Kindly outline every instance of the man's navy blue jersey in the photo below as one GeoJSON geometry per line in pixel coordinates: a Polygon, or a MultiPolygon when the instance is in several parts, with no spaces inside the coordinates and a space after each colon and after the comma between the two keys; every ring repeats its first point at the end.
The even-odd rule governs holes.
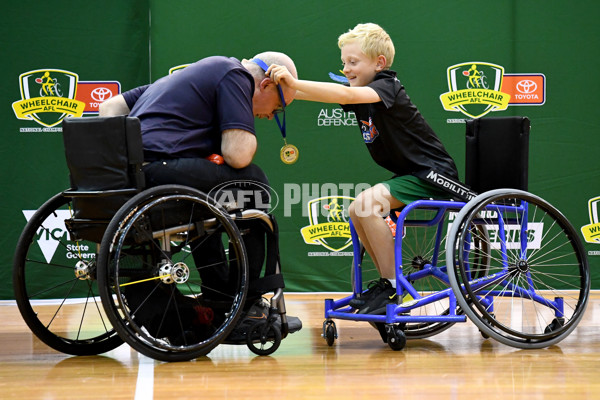
{"type": "Polygon", "coordinates": [[[204,157],[214,154],[221,154],[221,135],[224,130],[237,129],[255,133],[252,100],[255,87],[253,78],[237,59],[218,56],[203,59],[185,68],[158,80],[152,84],[136,88],[122,94],[131,111],[129,115],[140,119],[146,161],[155,161],[161,159],[204,157]]]}

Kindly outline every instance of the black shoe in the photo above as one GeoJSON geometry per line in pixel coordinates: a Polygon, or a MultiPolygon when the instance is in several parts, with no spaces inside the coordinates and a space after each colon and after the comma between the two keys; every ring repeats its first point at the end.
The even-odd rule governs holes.
{"type": "Polygon", "coordinates": [[[359,314],[364,314],[381,315],[386,313],[386,305],[392,303],[396,303],[398,297],[396,291],[397,290],[390,285],[390,286],[383,289],[376,295],[372,296],[358,311],[359,314]]]}
{"type": "Polygon", "coordinates": [[[381,278],[378,280],[371,281],[368,285],[367,290],[360,294],[360,297],[357,297],[350,300],[349,305],[354,308],[357,309],[363,308],[368,301],[375,296],[377,296],[384,290],[388,288],[392,288],[391,284],[388,279],[381,278]]]}
{"type": "MultiPolygon", "coordinates": [[[[228,336],[224,343],[233,344],[246,343],[247,334],[253,325],[262,321],[266,322],[269,316],[270,310],[270,303],[264,299],[258,299],[247,311],[243,313],[237,324],[228,336]]],[[[300,330],[302,327],[302,323],[299,318],[292,316],[287,316],[288,329],[288,333],[293,333],[300,330]]],[[[276,319],[273,323],[273,325],[276,329],[281,330],[281,318],[278,313],[276,319]]]]}

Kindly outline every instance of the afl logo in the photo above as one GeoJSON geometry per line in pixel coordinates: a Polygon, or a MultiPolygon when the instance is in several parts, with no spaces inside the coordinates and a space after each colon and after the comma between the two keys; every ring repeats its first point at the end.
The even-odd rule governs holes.
{"type": "Polygon", "coordinates": [[[525,94],[529,94],[535,92],[537,89],[537,85],[534,81],[530,80],[522,80],[517,83],[516,87],[519,92],[525,94]]]}
{"type": "Polygon", "coordinates": [[[91,91],[91,95],[92,99],[98,102],[102,102],[113,96],[113,94],[111,90],[105,87],[99,87],[97,88],[96,88],[91,91]]]}

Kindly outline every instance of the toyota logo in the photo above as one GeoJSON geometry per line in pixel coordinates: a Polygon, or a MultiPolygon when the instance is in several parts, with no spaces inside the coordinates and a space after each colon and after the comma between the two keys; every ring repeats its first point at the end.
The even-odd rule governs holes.
{"type": "Polygon", "coordinates": [[[530,80],[522,80],[517,83],[516,87],[519,92],[524,94],[528,94],[536,91],[537,87],[537,85],[534,81],[530,80]]]}
{"type": "Polygon", "coordinates": [[[94,100],[98,102],[102,102],[106,100],[111,97],[113,95],[111,90],[107,88],[103,87],[97,87],[99,88],[95,88],[91,93],[91,96],[94,100]]]}

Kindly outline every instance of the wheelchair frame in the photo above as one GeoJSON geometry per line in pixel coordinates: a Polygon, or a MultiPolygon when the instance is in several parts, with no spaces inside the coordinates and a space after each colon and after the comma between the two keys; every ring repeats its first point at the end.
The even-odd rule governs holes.
{"type": "MultiPolygon", "coordinates": [[[[113,129],[112,136],[127,141],[120,147],[126,154],[113,161],[130,172],[114,168],[118,174],[131,180],[127,187],[93,189],[94,180],[76,170],[84,182],[83,188],[77,185],[52,197],[35,212],[25,227],[17,244],[13,266],[13,286],[20,313],[34,334],[50,347],[67,354],[90,355],[108,352],[125,342],[141,353],[161,361],[183,361],[203,356],[228,339],[242,315],[250,285],[247,255],[239,225],[255,219],[267,237],[267,264],[261,286],[254,283],[252,287],[263,293],[273,291],[267,318],[259,320],[242,333],[244,339],[233,344],[246,344],[258,356],[274,353],[289,332],[278,248],[278,227],[273,216],[257,209],[226,209],[200,190],[180,185],[164,185],[143,190],[137,182],[141,175],[141,142],[138,123],[131,118],[115,117],[111,119],[94,118],[74,121],[87,134],[85,123],[93,124],[89,135],[102,138],[104,126],[113,129]],[[51,263],[34,242],[43,237],[52,238],[65,261],[51,263]],[[188,265],[194,251],[203,251],[209,240],[212,248],[222,247],[220,253],[205,265],[188,265]],[[200,270],[207,268],[232,283],[222,287],[211,285],[200,270]],[[107,219],[94,209],[104,202],[117,212],[107,219]],[[51,269],[50,282],[36,282],[35,270],[51,269]],[[43,308],[53,304],[37,298],[61,294],[49,315],[43,308]],[[91,218],[79,211],[88,199],[92,200],[91,218]],[[216,299],[206,298],[211,289],[216,299]],[[157,315],[147,315],[157,308],[157,315]],[[64,221],[66,232],[59,228],[64,221]],[[71,307],[76,315],[68,312],[71,307]]],[[[80,156],[75,147],[70,155],[88,171],[85,156],[80,156]]],[[[100,176],[100,182],[112,184],[106,176],[100,176]]],[[[86,138],[76,137],[77,147],[86,138]]]]}
{"type": "Polygon", "coordinates": [[[393,350],[400,350],[405,346],[407,338],[428,337],[448,328],[454,323],[470,320],[477,326],[485,338],[492,337],[505,344],[519,348],[538,348],[550,346],[562,340],[577,326],[586,308],[590,286],[589,270],[583,246],[575,230],[560,212],[544,200],[527,192],[514,189],[498,189],[483,193],[467,203],[451,201],[421,200],[407,205],[398,216],[395,243],[396,294],[398,299],[408,294],[412,301],[388,304],[384,315],[359,314],[348,303],[362,294],[362,272],[359,239],[352,225],[351,230],[354,247],[354,289],[352,295],[339,300],[327,299],[325,303],[325,320],[323,324],[323,336],[331,347],[337,337],[336,319],[370,322],[378,328],[382,337],[393,350]],[[402,247],[404,238],[397,232],[404,232],[404,226],[437,226],[433,257],[416,272],[403,274],[403,264],[411,260],[403,260],[402,247]],[[536,315],[533,321],[520,321],[523,326],[502,320],[495,312],[496,298],[509,297],[513,303],[520,301],[522,309],[532,303],[536,315]],[[542,239],[547,239],[551,244],[548,250],[557,254],[546,257],[528,246],[532,239],[528,223],[537,224],[534,228],[546,230],[542,239]],[[422,295],[416,290],[413,283],[432,275],[447,285],[446,289],[422,295]],[[448,300],[447,312],[436,315],[410,315],[410,312],[444,299],[448,300]],[[445,233],[444,215],[459,211],[448,231],[445,265],[438,265],[442,238],[445,233]],[[407,220],[411,212],[419,209],[435,210],[437,215],[428,220],[407,220]],[[410,332],[411,324],[421,327],[433,324],[441,324],[424,334],[410,332]],[[496,241],[490,240],[486,227],[497,227],[496,241]],[[559,287],[553,287],[539,278],[542,273],[559,287]],[[471,253],[487,261],[472,263],[469,258],[471,253]],[[484,248],[472,248],[473,236],[478,236],[479,246],[484,248]],[[547,308],[554,317],[550,322],[546,310],[536,309],[536,305],[547,308]],[[544,296],[544,291],[556,293],[552,300],[544,296]],[[511,231],[518,230],[518,238],[509,237],[511,231]],[[567,312],[565,296],[569,303],[567,312]],[[518,254],[513,258],[511,252],[518,254]]]}

